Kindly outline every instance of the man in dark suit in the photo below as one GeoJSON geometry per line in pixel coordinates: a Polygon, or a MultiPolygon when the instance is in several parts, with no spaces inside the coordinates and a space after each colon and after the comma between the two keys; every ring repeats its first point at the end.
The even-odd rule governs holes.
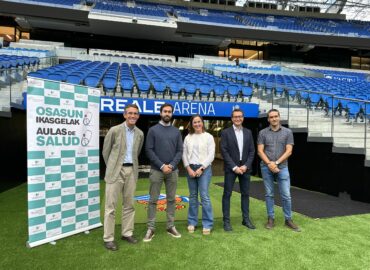
{"type": "Polygon", "coordinates": [[[224,161],[224,169],[225,173],[224,184],[224,189],[222,201],[223,219],[225,231],[232,231],[232,227],[230,221],[230,200],[236,177],[238,177],[239,181],[241,197],[242,223],[245,226],[250,229],[255,229],[255,227],[250,220],[249,215],[249,192],[251,168],[254,157],[255,151],[252,134],[250,130],[242,126],[244,115],[243,111],[239,109],[234,109],[231,116],[232,126],[222,131],[221,136],[221,151],[224,161]]]}

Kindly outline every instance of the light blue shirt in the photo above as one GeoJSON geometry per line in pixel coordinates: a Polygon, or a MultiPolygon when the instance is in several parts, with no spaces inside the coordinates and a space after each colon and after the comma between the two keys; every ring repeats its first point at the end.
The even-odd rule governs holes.
{"type": "Polygon", "coordinates": [[[131,128],[127,127],[126,123],[124,123],[124,128],[126,128],[126,155],[125,155],[123,163],[133,163],[132,155],[132,151],[134,142],[134,133],[135,129],[134,128],[130,129],[131,128]]]}

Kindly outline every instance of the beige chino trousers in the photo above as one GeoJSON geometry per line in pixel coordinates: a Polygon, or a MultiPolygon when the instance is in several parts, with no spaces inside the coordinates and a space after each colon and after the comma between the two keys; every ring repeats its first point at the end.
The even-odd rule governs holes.
{"type": "Polygon", "coordinates": [[[122,195],[122,211],[121,232],[121,236],[129,237],[128,236],[133,236],[135,211],[134,206],[134,195],[136,188],[136,184],[137,180],[134,176],[133,167],[122,167],[120,173],[117,179],[114,183],[106,183],[105,196],[105,203],[104,226],[104,237],[103,235],[104,242],[109,242],[114,240],[115,218],[115,213],[118,201],[120,195],[122,195]]]}

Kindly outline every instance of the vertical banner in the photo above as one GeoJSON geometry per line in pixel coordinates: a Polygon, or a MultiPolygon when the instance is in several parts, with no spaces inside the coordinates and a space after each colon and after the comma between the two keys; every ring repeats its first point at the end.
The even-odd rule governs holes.
{"type": "Polygon", "coordinates": [[[28,78],[27,101],[27,147],[28,169],[28,226],[29,238],[27,243],[28,247],[33,247],[71,235],[101,226],[100,218],[99,157],[99,127],[100,93],[98,89],[33,78],[28,78]]]}

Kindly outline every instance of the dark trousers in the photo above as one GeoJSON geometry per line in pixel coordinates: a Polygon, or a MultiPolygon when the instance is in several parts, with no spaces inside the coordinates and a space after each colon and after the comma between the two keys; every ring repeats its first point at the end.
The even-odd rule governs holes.
{"type": "Polygon", "coordinates": [[[237,176],[239,180],[240,191],[241,195],[241,204],[242,216],[243,220],[249,219],[249,195],[250,177],[250,173],[246,173],[242,175],[235,174],[233,171],[226,171],[224,181],[224,190],[222,199],[223,221],[227,223],[230,222],[230,200],[232,193],[233,187],[237,176]]]}

